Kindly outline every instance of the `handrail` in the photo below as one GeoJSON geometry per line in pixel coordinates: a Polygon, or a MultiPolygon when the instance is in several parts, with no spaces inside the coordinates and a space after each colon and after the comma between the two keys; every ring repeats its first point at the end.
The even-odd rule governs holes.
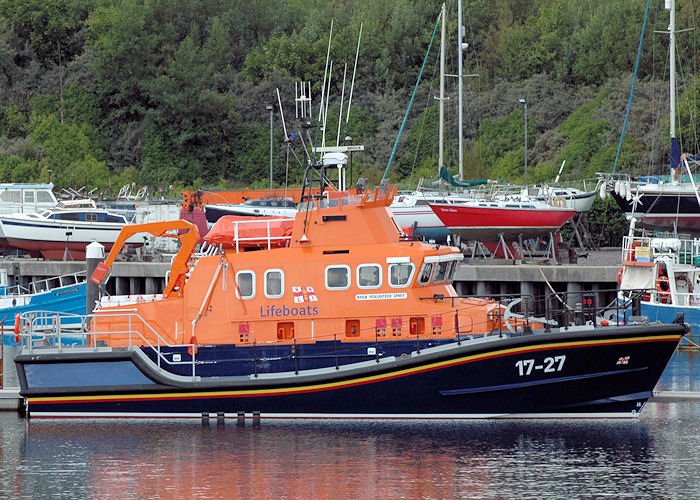
{"type": "Polygon", "coordinates": [[[170,365],[192,365],[192,380],[196,379],[196,367],[197,346],[193,344],[172,344],[166,341],[141,315],[136,312],[122,310],[117,313],[95,313],[87,315],[82,315],[49,311],[34,311],[22,313],[20,317],[21,331],[19,335],[21,346],[31,352],[47,345],[56,347],[60,351],[69,346],[64,341],[66,336],[72,338],[82,338],[82,347],[92,347],[96,352],[100,348],[98,337],[121,336],[128,335],[128,350],[134,351],[138,348],[150,348],[156,356],[158,370],[162,369],[161,362],[170,365]],[[117,317],[127,319],[129,327],[125,330],[99,331],[99,318],[117,317]],[[191,351],[191,360],[179,361],[173,361],[164,356],[162,348],[180,348],[185,347],[191,351]],[[152,334],[156,341],[155,346],[143,332],[133,327],[134,319],[141,322],[148,334],[152,334]],[[79,329],[71,329],[67,335],[61,326],[71,319],[79,325],[79,329]],[[144,345],[134,345],[134,338],[139,339],[144,345]]]}

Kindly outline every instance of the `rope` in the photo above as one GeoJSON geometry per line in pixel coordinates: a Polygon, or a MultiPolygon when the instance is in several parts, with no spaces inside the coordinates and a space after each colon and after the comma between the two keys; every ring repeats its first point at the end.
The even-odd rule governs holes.
{"type": "Polygon", "coordinates": [[[422,64],[408,107],[406,111],[397,137],[381,181],[385,179],[387,175],[397,149],[399,141],[407,121],[409,113],[411,108],[423,73],[435,36],[442,15],[438,15],[438,16],[427,51],[422,64]]]}
{"type": "Polygon", "coordinates": [[[562,305],[566,307],[568,310],[573,311],[574,309],[563,301],[557,292],[553,288],[542,270],[541,266],[538,266],[538,270],[539,270],[545,282],[549,288],[562,305]]]}
{"type": "Polygon", "coordinates": [[[640,58],[646,23],[647,21],[650,0],[647,0],[644,18],[638,48],[632,84],[628,101],[628,104],[622,129],[612,172],[614,175],[617,165],[622,145],[627,124],[631,107],[633,94],[637,76],[640,58]]]}

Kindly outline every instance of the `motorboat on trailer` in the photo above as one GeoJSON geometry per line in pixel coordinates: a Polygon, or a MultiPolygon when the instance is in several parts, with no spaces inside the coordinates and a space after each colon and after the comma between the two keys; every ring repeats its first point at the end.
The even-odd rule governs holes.
{"type": "Polygon", "coordinates": [[[451,284],[464,256],[455,247],[432,244],[405,237],[393,221],[389,207],[397,190],[387,186],[339,200],[309,200],[297,214],[285,245],[268,245],[253,251],[231,244],[204,255],[193,253],[199,239],[196,228],[186,221],[126,226],[105,261],[90,278],[93,283],[103,283],[122,243],[138,232],[172,236],[181,242],[162,295],[124,305],[102,305],[82,322],[87,341],[83,346],[65,346],[61,341],[61,314],[25,313],[17,325],[23,348],[15,359],[26,408],[32,418],[81,417],[202,418],[206,417],[448,419],[516,417],[637,417],[688,327],[683,322],[604,325],[588,314],[582,324],[553,325],[551,319],[512,314],[511,306],[487,299],[458,296],[451,284]],[[45,336],[36,343],[37,330],[45,336]]]}

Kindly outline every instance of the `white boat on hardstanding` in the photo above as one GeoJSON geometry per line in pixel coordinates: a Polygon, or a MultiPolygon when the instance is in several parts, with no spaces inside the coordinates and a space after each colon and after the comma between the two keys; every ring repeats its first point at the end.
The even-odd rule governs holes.
{"type": "Polygon", "coordinates": [[[227,215],[258,217],[294,217],[297,212],[296,204],[291,199],[283,198],[261,198],[248,200],[241,204],[208,204],[204,205],[205,214],[208,223],[213,224],[221,217],[227,215]]]}
{"type": "MultiPolygon", "coordinates": [[[[49,259],[85,259],[85,246],[93,241],[101,242],[107,250],[112,246],[123,226],[129,222],[124,215],[116,214],[105,209],[99,209],[92,200],[61,201],[56,207],[31,214],[18,213],[0,216],[0,227],[9,246],[49,259]]],[[[144,242],[135,239],[129,244],[141,244],[144,242]]]]}

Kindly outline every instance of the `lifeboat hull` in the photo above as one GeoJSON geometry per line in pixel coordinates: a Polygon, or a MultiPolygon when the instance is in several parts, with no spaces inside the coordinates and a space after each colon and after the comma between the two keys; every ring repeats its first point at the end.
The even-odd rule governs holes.
{"type": "MultiPolygon", "coordinates": [[[[516,418],[637,417],[687,328],[682,324],[605,327],[510,336],[494,335],[411,351],[405,344],[403,356],[368,356],[358,361],[338,366],[325,345],[326,367],[275,372],[281,365],[254,355],[249,358],[247,375],[213,377],[199,375],[194,363],[195,376],[175,375],[157,365],[140,350],[87,349],[57,356],[48,351],[17,355],[16,362],[28,410],[33,418],[75,417],[206,418],[212,417],[311,418],[413,418],[417,419],[516,418]]],[[[286,360],[298,364],[304,361],[292,352],[286,360]]],[[[188,360],[183,352],[177,359],[188,360]]]]}

